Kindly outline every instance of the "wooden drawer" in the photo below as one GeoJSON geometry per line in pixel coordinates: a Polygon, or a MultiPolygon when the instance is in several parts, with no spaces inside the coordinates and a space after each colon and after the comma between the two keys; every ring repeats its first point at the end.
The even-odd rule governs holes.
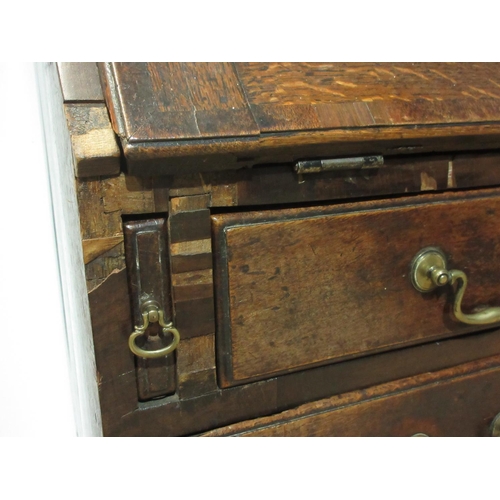
{"type": "Polygon", "coordinates": [[[340,360],[470,332],[482,328],[455,321],[451,309],[455,288],[446,286],[426,294],[416,291],[410,280],[410,265],[415,255],[424,247],[432,246],[441,248],[447,256],[450,267],[467,272],[470,284],[463,300],[463,309],[468,312],[481,305],[500,305],[500,267],[498,263],[500,248],[500,198],[498,189],[478,192],[458,193],[293,209],[217,214],[212,216],[215,257],[214,265],[217,312],[217,349],[220,386],[226,387],[340,360]]]}
{"type": "MultiPolygon", "coordinates": [[[[490,436],[493,431],[491,425],[495,417],[500,411],[500,355],[450,369],[421,375],[377,386],[364,391],[358,391],[308,404],[273,416],[240,423],[209,432],[205,436],[399,436],[411,436],[422,433],[431,436],[490,436]]],[[[495,436],[499,431],[495,425],[495,436]]]]}
{"type": "MultiPolygon", "coordinates": [[[[342,64],[324,63],[117,63],[60,67],[60,76],[53,72],[48,89],[61,82],[60,101],[47,116],[68,143],[61,149],[72,155],[95,354],[82,386],[97,390],[105,436],[170,436],[193,435],[256,418],[281,418],[280,413],[323,399],[469,363],[500,353],[500,325],[472,326],[455,322],[452,307],[456,286],[444,286],[426,295],[415,290],[409,278],[412,259],[424,247],[441,247],[451,267],[466,272],[469,282],[462,308],[469,313],[479,306],[500,306],[498,255],[500,180],[500,99],[495,90],[500,80],[500,64],[342,64]]],[[[398,387],[380,394],[383,400],[414,389],[398,387]]],[[[376,408],[376,395],[355,396],[376,408]]],[[[402,435],[425,430],[421,425],[400,430],[402,435]]],[[[409,421],[411,410],[420,419],[419,407],[401,410],[409,421]]],[[[443,410],[458,408],[443,395],[443,410]]],[[[75,246],[75,262],[81,262],[81,251],[75,246]]],[[[307,417],[320,416],[315,405],[307,417]]]]}

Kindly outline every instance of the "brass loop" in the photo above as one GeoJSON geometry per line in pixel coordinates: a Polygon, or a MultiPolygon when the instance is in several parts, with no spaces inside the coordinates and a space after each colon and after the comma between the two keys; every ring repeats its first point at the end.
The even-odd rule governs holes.
{"type": "MultiPolygon", "coordinates": [[[[164,334],[172,334],[173,338],[170,344],[160,349],[150,351],[143,349],[136,344],[136,339],[145,333],[146,330],[150,323],[150,317],[152,310],[151,304],[149,303],[147,308],[143,307],[142,317],[143,325],[135,327],[134,332],[130,335],[128,344],[131,351],[133,353],[139,357],[150,359],[163,357],[173,352],[178,346],[180,339],[180,335],[178,331],[171,322],[167,323],[165,322],[163,310],[154,306],[155,311],[153,312],[157,313],[158,321],[164,334]]],[[[152,315],[156,319],[156,314],[152,315]]]]}
{"type": "Polygon", "coordinates": [[[459,270],[449,270],[450,279],[450,283],[453,284],[459,280],[461,281],[457,285],[456,294],[453,309],[455,317],[460,321],[467,324],[490,324],[500,322],[500,307],[490,307],[482,311],[472,314],[463,313],[461,309],[461,305],[467,284],[467,277],[465,273],[459,270]]]}
{"type": "Polygon", "coordinates": [[[412,262],[411,277],[414,288],[421,292],[428,292],[433,290],[438,287],[448,284],[452,285],[457,284],[453,309],[453,313],[456,319],[463,323],[477,325],[491,324],[500,322],[500,307],[490,307],[482,311],[472,314],[467,314],[462,311],[461,307],[462,301],[467,285],[467,276],[463,271],[457,270],[448,270],[445,255],[439,248],[433,247],[427,247],[420,251],[415,257],[412,262]]]}
{"type": "Polygon", "coordinates": [[[177,347],[179,343],[180,339],[180,334],[176,328],[170,327],[172,328],[162,328],[163,333],[171,333],[173,336],[171,343],[167,346],[157,350],[148,351],[141,348],[136,344],[135,339],[143,334],[145,332],[138,331],[134,331],[129,338],[129,347],[132,352],[139,357],[151,359],[162,357],[167,355],[173,352],[177,347]]]}

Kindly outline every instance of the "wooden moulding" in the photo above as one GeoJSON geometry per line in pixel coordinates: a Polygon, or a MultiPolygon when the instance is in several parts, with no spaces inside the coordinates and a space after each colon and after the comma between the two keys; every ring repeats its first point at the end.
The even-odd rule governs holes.
{"type": "Polygon", "coordinates": [[[122,146],[126,160],[128,173],[138,176],[165,175],[185,175],[201,172],[244,169],[256,165],[272,165],[276,166],[305,159],[343,157],[366,155],[396,156],[403,154],[424,154],[454,151],[459,152],[500,149],[500,124],[479,124],[444,127],[427,127],[423,130],[419,127],[391,127],[389,132],[374,127],[357,134],[353,130],[345,129],[320,131],[313,134],[305,132],[296,132],[280,135],[264,135],[259,138],[237,139],[222,140],[218,142],[203,140],[192,141],[188,145],[183,142],[161,143],[156,142],[125,144],[122,140],[122,146]]]}

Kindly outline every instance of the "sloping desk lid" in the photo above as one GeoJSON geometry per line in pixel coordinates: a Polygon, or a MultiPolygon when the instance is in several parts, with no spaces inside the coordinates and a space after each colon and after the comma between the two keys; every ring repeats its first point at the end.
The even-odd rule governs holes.
{"type": "Polygon", "coordinates": [[[114,128],[121,139],[129,171],[136,174],[163,174],[247,166],[259,163],[287,162],[302,159],[360,154],[395,154],[450,150],[482,149],[500,147],[500,64],[444,63],[108,63],[100,65],[101,76],[114,128]]]}

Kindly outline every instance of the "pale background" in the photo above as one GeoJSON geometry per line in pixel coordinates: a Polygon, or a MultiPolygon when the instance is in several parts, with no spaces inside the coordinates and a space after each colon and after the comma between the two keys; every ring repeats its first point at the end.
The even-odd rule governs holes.
{"type": "Polygon", "coordinates": [[[0,307],[1,313],[0,338],[2,355],[0,361],[0,436],[76,436],[76,428],[68,365],[68,355],[56,245],[44,138],[34,65],[29,63],[0,63],[0,148],[1,152],[0,204],[3,226],[0,238],[0,307]]]}

